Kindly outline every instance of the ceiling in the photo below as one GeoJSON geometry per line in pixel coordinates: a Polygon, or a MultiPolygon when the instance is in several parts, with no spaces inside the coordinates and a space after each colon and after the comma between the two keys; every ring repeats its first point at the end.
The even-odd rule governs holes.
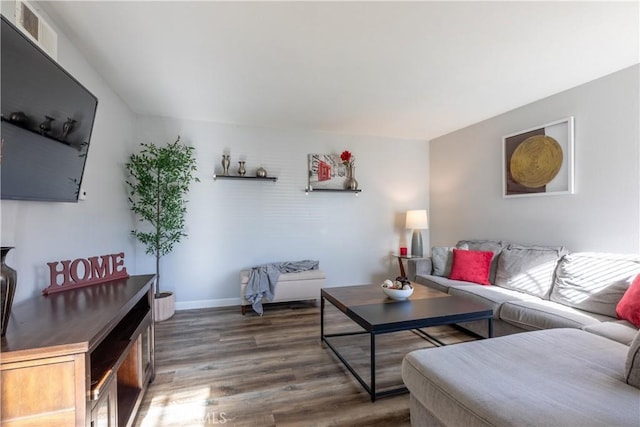
{"type": "Polygon", "coordinates": [[[39,4],[132,110],[138,114],[260,126],[413,139],[431,139],[632,65],[639,62],[639,2],[621,2],[287,2],[47,1],[39,4]]]}

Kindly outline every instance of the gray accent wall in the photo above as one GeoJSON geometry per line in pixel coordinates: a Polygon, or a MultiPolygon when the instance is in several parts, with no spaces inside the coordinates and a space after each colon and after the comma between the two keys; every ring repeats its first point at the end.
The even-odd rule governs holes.
{"type": "Polygon", "coordinates": [[[432,245],[450,245],[463,238],[494,238],[532,244],[563,245],[573,251],[601,251],[621,253],[640,251],[640,66],[636,65],[546,98],[430,141],[430,236],[432,245]],[[538,197],[502,198],[502,136],[564,118],[572,115],[575,120],[575,194],[538,197]]]}

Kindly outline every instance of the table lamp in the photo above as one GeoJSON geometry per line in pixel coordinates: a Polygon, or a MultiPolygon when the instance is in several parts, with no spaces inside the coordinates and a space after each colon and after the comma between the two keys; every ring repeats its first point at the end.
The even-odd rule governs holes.
{"type": "Polygon", "coordinates": [[[411,255],[421,257],[423,256],[423,249],[421,229],[428,229],[427,210],[408,210],[406,216],[406,229],[413,229],[411,248],[411,255]]]}

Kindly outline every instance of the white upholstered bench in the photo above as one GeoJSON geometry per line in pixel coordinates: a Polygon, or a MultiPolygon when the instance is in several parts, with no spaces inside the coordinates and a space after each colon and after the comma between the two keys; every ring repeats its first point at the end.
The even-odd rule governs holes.
{"type": "MultiPolygon", "coordinates": [[[[318,269],[292,273],[285,273],[280,275],[276,285],[274,298],[271,302],[284,302],[310,300],[315,300],[320,298],[320,290],[325,284],[325,273],[318,269]]],[[[240,283],[241,309],[243,316],[246,312],[246,308],[252,306],[245,298],[246,287],[249,279],[250,270],[242,270],[240,273],[240,283]]],[[[264,298],[262,303],[268,303],[264,298]]]]}

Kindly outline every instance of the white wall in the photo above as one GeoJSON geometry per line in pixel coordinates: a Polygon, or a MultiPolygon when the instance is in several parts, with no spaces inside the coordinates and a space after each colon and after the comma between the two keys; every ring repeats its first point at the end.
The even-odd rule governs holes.
{"type": "MultiPolygon", "coordinates": [[[[128,268],[135,264],[134,243],[129,235],[132,224],[123,183],[124,179],[123,165],[129,155],[133,141],[135,117],[117,95],[112,91],[67,38],[58,29],[58,62],[98,98],[98,107],[83,180],[83,187],[87,193],[87,200],[76,203],[28,202],[4,200],[0,201],[1,215],[1,232],[0,239],[3,246],[15,246],[7,258],[7,264],[18,271],[18,281],[15,299],[16,303],[39,293],[48,285],[49,277],[47,262],[124,251],[126,255],[125,264],[128,268]]],[[[2,13],[14,23],[13,7],[15,3],[2,1],[2,13]]],[[[55,27],[55,23],[48,19],[49,23],[55,27]]]]}
{"type": "MultiPolygon", "coordinates": [[[[248,127],[156,118],[137,118],[107,85],[50,18],[40,11],[59,34],[58,62],[100,99],[83,182],[88,200],[75,203],[1,201],[1,244],[16,247],[7,258],[7,263],[19,272],[15,303],[40,293],[49,284],[47,262],[124,251],[129,274],[154,272],[154,262],[128,233],[134,224],[126,198],[123,165],[140,142],[151,141],[158,143],[171,141],[179,134],[197,149],[200,183],[193,186],[187,224],[189,236],[162,262],[164,289],[175,290],[179,308],[237,304],[239,300],[238,275],[240,269],[267,262],[317,258],[327,275],[327,285],[335,286],[378,282],[398,274],[397,261],[389,255],[408,243],[410,231],[403,228],[405,210],[428,207],[428,142],[412,141],[248,127]],[[306,196],[303,190],[307,183],[307,153],[338,153],[346,149],[351,150],[357,158],[356,176],[363,191],[360,195],[313,193],[306,196]],[[213,169],[220,169],[221,153],[230,149],[235,168],[240,155],[245,157],[250,174],[260,165],[279,178],[277,183],[260,182],[212,181],[213,169]]],[[[13,21],[14,2],[2,2],[2,13],[13,21]]],[[[425,248],[430,244],[425,230],[425,248]]]]}
{"type": "MultiPolygon", "coordinates": [[[[180,135],[183,142],[196,148],[199,182],[192,185],[189,197],[187,227],[189,236],[178,245],[173,253],[163,258],[161,269],[162,289],[175,291],[178,309],[239,304],[239,270],[264,263],[316,258],[327,275],[327,285],[334,286],[376,283],[399,274],[397,261],[389,255],[410,238],[409,231],[404,228],[404,214],[407,209],[427,208],[428,204],[428,142],[413,141],[227,125],[157,118],[141,118],[137,126],[139,142],[166,143],[180,135]],[[345,193],[312,193],[305,195],[308,153],[338,153],[349,149],[356,157],[356,177],[363,191],[358,197],[345,193]],[[278,182],[212,180],[213,171],[221,172],[220,157],[225,150],[230,150],[232,163],[231,170],[235,174],[238,159],[245,158],[249,175],[261,165],[272,175],[278,177],[278,182]]],[[[153,259],[140,246],[136,272],[154,272],[153,259]]],[[[430,245],[425,231],[425,248],[430,245]]]]}
{"type": "Polygon", "coordinates": [[[640,252],[640,128],[639,87],[640,65],[629,68],[433,140],[430,145],[430,189],[431,237],[433,245],[449,245],[463,238],[496,238],[531,244],[562,245],[573,251],[640,252]],[[501,189],[501,158],[502,136],[569,116],[575,116],[575,139],[576,193],[571,195],[503,199],[501,189]]]}

